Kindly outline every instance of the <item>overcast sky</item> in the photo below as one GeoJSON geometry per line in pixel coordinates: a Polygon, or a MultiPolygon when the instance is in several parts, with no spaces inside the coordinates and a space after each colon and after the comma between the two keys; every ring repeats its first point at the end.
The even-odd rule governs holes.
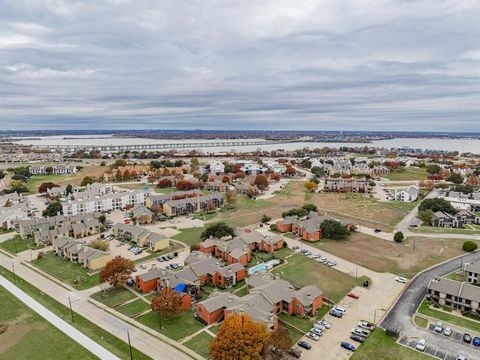
{"type": "Polygon", "coordinates": [[[152,129],[263,129],[476,131],[480,131],[480,1],[457,0],[407,1],[311,1],[253,0],[217,1],[65,0],[0,0],[0,123],[3,129],[152,129]]]}

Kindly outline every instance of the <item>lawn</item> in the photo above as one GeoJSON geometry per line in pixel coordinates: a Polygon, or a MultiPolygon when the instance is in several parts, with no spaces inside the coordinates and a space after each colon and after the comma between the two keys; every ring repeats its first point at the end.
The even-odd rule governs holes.
{"type": "MultiPolygon", "coordinates": [[[[78,314],[75,314],[75,322],[70,324],[96,342],[122,359],[129,359],[129,349],[128,344],[106,331],[97,326],[93,323],[78,314]]],[[[16,278],[16,286],[18,287],[54,313],[64,319],[70,322],[70,312],[69,308],[61,304],[46,294],[27,282],[17,275],[16,278]]],[[[48,339],[44,339],[41,334],[27,344],[29,348],[24,351],[33,351],[42,345],[34,346],[39,340],[43,344],[48,344],[51,352],[52,348],[48,339]]],[[[15,354],[14,359],[20,359],[53,358],[51,353],[43,357],[36,353],[31,356],[24,356],[15,354]]],[[[13,274],[8,270],[0,266],[0,274],[13,283],[13,274]]],[[[150,358],[136,349],[132,349],[135,360],[146,360],[150,358]]],[[[57,351],[60,355],[65,343],[62,342],[62,347],[57,351]]],[[[55,338],[50,343],[55,344],[55,338]]],[[[77,359],[80,357],[76,356],[72,359],[77,359]]],[[[60,357],[61,360],[66,357],[60,357]]]]}
{"type": "Polygon", "coordinates": [[[215,334],[217,334],[220,329],[221,325],[219,324],[217,325],[211,326],[209,329],[209,331],[215,334]]]}
{"type": "Polygon", "coordinates": [[[317,310],[315,317],[309,318],[301,318],[297,316],[291,316],[282,312],[278,315],[280,322],[285,322],[289,324],[306,333],[312,328],[315,321],[320,320],[325,316],[330,307],[324,304],[317,310]]]}
{"type": "Polygon", "coordinates": [[[480,234],[480,230],[475,229],[463,228],[453,228],[435,227],[427,225],[422,225],[419,227],[409,229],[413,232],[424,233],[434,233],[457,234],[472,235],[476,235],[480,234]]]}
{"type": "Polygon", "coordinates": [[[352,219],[361,225],[380,228],[389,231],[392,227],[400,222],[408,212],[404,205],[391,205],[390,202],[381,202],[374,198],[356,193],[314,193],[310,202],[318,207],[318,209],[329,213],[333,216],[340,218],[352,219]]]}
{"type": "Polygon", "coordinates": [[[288,258],[288,264],[280,266],[273,270],[273,274],[279,274],[281,278],[286,280],[296,287],[300,288],[309,285],[317,285],[324,293],[326,298],[330,299],[335,302],[339,302],[355,285],[355,279],[335,269],[323,265],[309,258],[299,254],[296,254],[288,258]]]}
{"type": "Polygon", "coordinates": [[[182,229],[179,234],[173,236],[172,239],[177,240],[184,243],[185,244],[190,247],[192,245],[201,241],[201,237],[200,239],[201,234],[204,230],[204,228],[190,228],[186,229],[182,229]]]}
{"type": "Polygon", "coordinates": [[[199,354],[205,358],[209,358],[209,348],[210,344],[214,338],[206,332],[202,332],[200,333],[183,344],[184,345],[199,354]]]}
{"type": "Polygon", "coordinates": [[[388,272],[397,274],[408,277],[411,277],[420,271],[440,262],[454,257],[463,253],[461,246],[463,241],[455,239],[438,239],[422,237],[416,238],[409,238],[400,244],[370,236],[362,233],[354,232],[345,241],[331,240],[323,239],[319,242],[311,244],[320,249],[340,257],[357,264],[378,272],[388,272]]]}
{"type": "Polygon", "coordinates": [[[395,170],[388,174],[383,176],[385,178],[394,181],[405,181],[422,180],[426,180],[428,176],[425,168],[412,167],[404,168],[403,169],[395,170]]]}
{"type": "Polygon", "coordinates": [[[6,290],[0,286],[0,302],[2,305],[2,310],[0,313],[0,322],[8,326],[7,331],[0,336],[0,358],[4,360],[31,359],[97,359],[97,357],[81,346],[34,312],[6,290]]]}
{"type": "Polygon", "coordinates": [[[420,316],[415,316],[414,319],[415,324],[421,328],[427,328],[428,326],[428,320],[420,316]]]}
{"type": "Polygon", "coordinates": [[[158,315],[152,311],[136,319],[141,323],[167,336],[176,341],[180,340],[187,336],[192,334],[200,330],[206,326],[195,319],[191,310],[188,310],[176,317],[169,319],[162,319],[162,328],[159,330],[159,322],[158,315]]]}
{"type": "Polygon", "coordinates": [[[90,270],[82,267],[81,265],[68,261],[68,260],[58,256],[53,252],[48,252],[40,259],[34,259],[31,263],[49,274],[79,290],[86,289],[99,284],[99,279],[98,274],[89,275],[90,270]]]}
{"type": "Polygon", "coordinates": [[[132,317],[148,309],[150,309],[150,304],[149,304],[142,299],[139,299],[116,308],[117,311],[129,317],[132,317]]]}
{"type": "Polygon", "coordinates": [[[288,184],[284,185],[281,191],[277,193],[274,197],[267,200],[253,200],[243,196],[237,196],[237,202],[233,209],[223,209],[217,212],[217,216],[211,222],[223,221],[234,227],[238,226],[243,227],[260,222],[262,215],[266,214],[272,218],[276,218],[280,217],[282,213],[294,207],[299,207],[303,205],[304,201],[304,182],[300,181],[290,181],[288,184]]]}
{"type": "Polygon", "coordinates": [[[10,239],[0,243],[0,248],[1,248],[13,254],[16,254],[22,252],[31,248],[35,248],[36,246],[34,241],[23,240],[20,236],[21,235],[16,235],[10,239]]]}
{"type": "Polygon", "coordinates": [[[127,301],[134,299],[136,295],[127,289],[122,287],[123,288],[110,288],[105,291],[101,291],[91,295],[90,297],[100,302],[109,307],[114,307],[119,305],[127,301]]]}
{"type": "Polygon", "coordinates": [[[353,360],[369,360],[373,359],[378,360],[389,360],[393,359],[398,360],[425,360],[432,359],[430,356],[396,343],[395,339],[386,335],[384,330],[378,328],[373,331],[366,341],[361,345],[357,349],[352,355],[350,359],[353,360]]]}
{"type": "Polygon", "coordinates": [[[443,311],[437,310],[429,307],[425,299],[419,307],[417,311],[422,314],[444,321],[448,323],[460,326],[465,328],[470,329],[476,332],[480,332],[480,321],[473,320],[465,317],[449,314],[443,311]]]}

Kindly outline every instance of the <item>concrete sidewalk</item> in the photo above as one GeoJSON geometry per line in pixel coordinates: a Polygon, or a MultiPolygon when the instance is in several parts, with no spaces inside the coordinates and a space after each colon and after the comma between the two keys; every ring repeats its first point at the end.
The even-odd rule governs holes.
{"type": "Polygon", "coordinates": [[[79,331],[66,322],[39,303],[0,275],[0,285],[38,314],[75,341],[101,359],[121,360],[119,358],[79,331]]]}

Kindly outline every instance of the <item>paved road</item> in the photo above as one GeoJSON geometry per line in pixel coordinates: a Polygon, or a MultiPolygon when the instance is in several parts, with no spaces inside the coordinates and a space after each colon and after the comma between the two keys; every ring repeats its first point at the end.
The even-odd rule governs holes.
{"type": "MultiPolygon", "coordinates": [[[[416,217],[418,213],[418,208],[420,204],[419,204],[409,212],[396,227],[396,230],[399,231],[403,232],[405,235],[410,234],[417,234],[409,232],[410,226],[412,222],[416,217]]],[[[435,189],[430,192],[430,193],[426,195],[425,199],[436,198],[440,193],[439,189],[435,189]]]]}
{"type": "Polygon", "coordinates": [[[472,347],[468,347],[453,339],[443,336],[439,336],[428,331],[417,327],[412,322],[412,318],[426,294],[426,289],[430,280],[434,277],[439,276],[443,276],[461,267],[462,262],[480,261],[480,252],[466,254],[463,256],[438,265],[418,274],[409,284],[396,303],[384,318],[380,325],[384,329],[393,329],[401,331],[401,335],[413,339],[417,339],[421,338],[426,339],[428,343],[451,353],[460,354],[468,354],[469,358],[480,359],[480,350],[472,347]]]}
{"type": "Polygon", "coordinates": [[[101,359],[121,360],[118,357],[82,333],[46,308],[0,275],[0,285],[4,287],[8,291],[49,322],[57,328],[82,346],[101,359]]]}
{"type": "MultiPolygon", "coordinates": [[[[180,360],[186,360],[192,358],[165,342],[135,327],[88,302],[88,292],[70,291],[39,274],[21,263],[19,258],[12,259],[1,253],[0,254],[0,264],[8,269],[12,269],[12,260],[15,265],[15,271],[19,276],[67,307],[71,297],[73,310],[95,324],[123,341],[127,342],[127,328],[130,334],[132,346],[141,351],[153,359],[180,360]]],[[[193,353],[192,357],[201,358],[193,353]]],[[[188,348],[184,348],[187,352],[191,353],[188,348]]]]}

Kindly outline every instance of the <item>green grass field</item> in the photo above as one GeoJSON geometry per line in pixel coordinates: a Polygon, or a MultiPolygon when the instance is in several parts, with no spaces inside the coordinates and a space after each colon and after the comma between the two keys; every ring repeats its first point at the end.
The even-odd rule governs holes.
{"type": "Polygon", "coordinates": [[[295,316],[291,316],[282,312],[278,316],[281,323],[285,322],[301,330],[306,333],[312,328],[315,321],[320,320],[325,316],[329,309],[329,307],[324,304],[317,311],[315,317],[309,319],[307,318],[302,318],[295,316]]]}
{"type": "Polygon", "coordinates": [[[40,259],[34,259],[31,263],[49,274],[79,290],[86,289],[99,284],[99,279],[98,274],[89,275],[89,270],[76,263],[73,263],[63,258],[56,255],[52,252],[48,252],[40,259]]]}
{"type": "Polygon", "coordinates": [[[196,243],[201,241],[200,237],[202,232],[204,231],[204,228],[190,228],[188,229],[184,229],[180,230],[180,233],[172,237],[172,239],[180,241],[190,247],[192,245],[196,243]]]}
{"type": "Polygon", "coordinates": [[[33,175],[28,179],[27,184],[28,189],[30,194],[37,193],[38,191],[39,186],[43,183],[47,182],[51,182],[55,183],[59,180],[64,179],[67,177],[63,175],[33,175]]]}
{"type": "Polygon", "coordinates": [[[0,335],[0,359],[5,360],[32,359],[56,359],[60,360],[69,359],[97,359],[97,357],[81,346],[34,312],[6,290],[0,286],[0,302],[2,309],[0,312],[0,323],[8,325],[7,331],[0,335]]]}
{"type": "Polygon", "coordinates": [[[364,343],[360,345],[350,358],[352,360],[389,360],[393,359],[398,360],[424,360],[433,359],[429,356],[396,343],[394,338],[387,336],[384,330],[376,328],[364,343]]]}
{"type": "Polygon", "coordinates": [[[460,326],[480,333],[480,321],[478,321],[464,317],[449,314],[445,312],[430,308],[425,300],[424,300],[419,307],[418,310],[419,313],[444,321],[448,323],[460,326]]]}
{"type": "Polygon", "coordinates": [[[355,279],[339,271],[321,264],[300,254],[296,254],[288,258],[288,264],[280,266],[273,270],[273,274],[280,274],[281,278],[286,280],[298,288],[309,285],[317,285],[324,293],[326,298],[330,299],[335,302],[339,302],[355,285],[355,279]]]}
{"type": "Polygon", "coordinates": [[[205,358],[209,358],[209,348],[210,344],[214,338],[206,332],[202,332],[197,335],[186,342],[183,344],[187,347],[199,354],[205,358]]]}
{"type": "Polygon", "coordinates": [[[415,324],[421,328],[427,328],[428,326],[428,320],[420,316],[415,316],[414,319],[415,324]]]}
{"type": "Polygon", "coordinates": [[[399,170],[395,170],[389,174],[382,176],[385,178],[394,181],[403,181],[422,180],[426,180],[428,175],[425,168],[411,167],[399,170]]]}
{"type": "Polygon", "coordinates": [[[161,319],[162,329],[159,328],[159,322],[157,313],[152,312],[152,311],[136,319],[141,323],[177,341],[200,330],[205,327],[204,325],[195,319],[191,310],[188,310],[178,316],[168,319],[161,319]]]}
{"type": "Polygon", "coordinates": [[[90,297],[100,302],[109,307],[114,307],[127,301],[135,298],[137,296],[130,291],[124,288],[110,288],[105,291],[101,291],[91,295],[90,297]]]}
{"type": "MultiPolygon", "coordinates": [[[[96,342],[122,359],[126,360],[129,359],[129,351],[128,344],[78,314],[75,314],[75,322],[70,324],[96,342]]],[[[16,286],[32,297],[51,311],[70,323],[70,312],[69,308],[61,304],[31,284],[27,282],[17,275],[16,278],[16,286]]],[[[49,354],[44,357],[40,356],[18,356],[14,353],[15,357],[11,359],[49,359],[54,355],[49,354]]],[[[34,340],[27,345],[31,348],[25,351],[30,351],[35,349],[34,343],[39,340],[44,344],[49,344],[48,339],[45,339],[41,336],[36,336],[34,340]]],[[[151,358],[136,349],[132,349],[135,360],[147,360],[151,358]]],[[[0,266],[0,271],[1,275],[11,282],[13,282],[13,274],[8,270],[0,266]]],[[[59,357],[59,359],[68,359],[68,357],[59,357]]],[[[82,357],[73,357],[73,359],[78,359],[82,357]]],[[[56,350],[49,347],[50,351],[56,350]]],[[[3,307],[3,300],[0,302],[3,307]]],[[[56,341],[52,339],[52,344],[56,341]]],[[[5,359],[1,355],[0,358],[5,359]]]]}
{"type": "Polygon", "coordinates": [[[145,310],[150,309],[150,305],[142,299],[138,299],[134,301],[116,308],[117,311],[129,317],[133,317],[133,316],[145,311],[145,310]]]}
{"type": "Polygon", "coordinates": [[[0,243],[0,248],[1,248],[13,254],[16,254],[22,252],[31,248],[36,248],[35,242],[33,241],[24,240],[19,236],[21,235],[15,235],[10,239],[0,243]]]}

